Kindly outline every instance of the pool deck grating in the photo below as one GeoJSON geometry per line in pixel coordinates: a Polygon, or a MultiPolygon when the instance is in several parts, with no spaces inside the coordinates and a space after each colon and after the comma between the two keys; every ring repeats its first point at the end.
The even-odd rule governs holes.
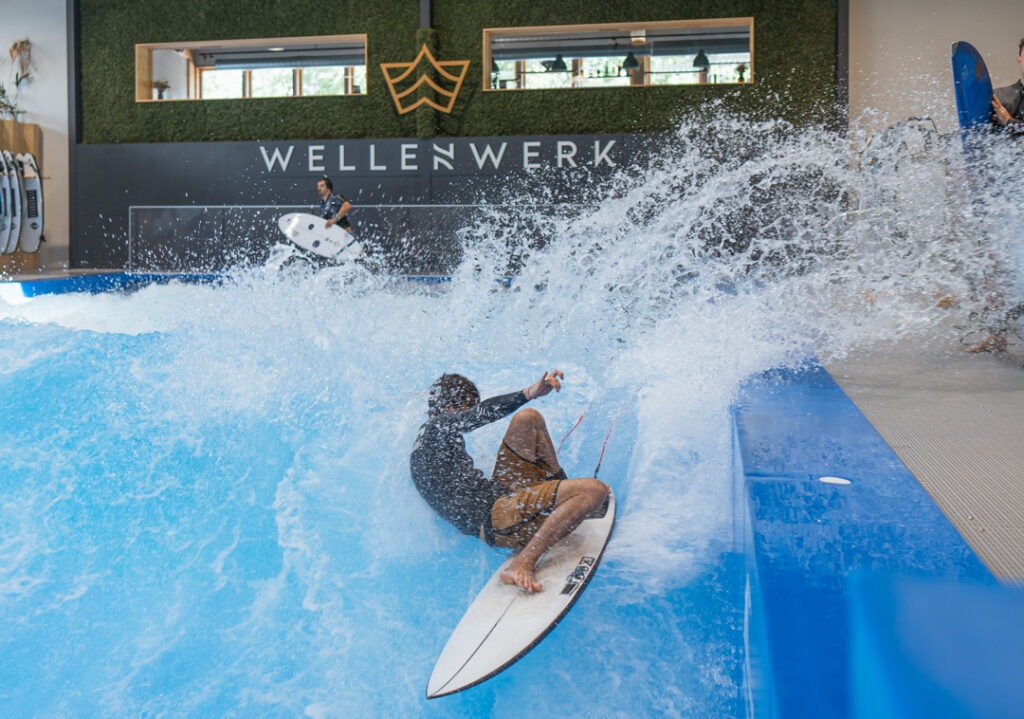
{"type": "Polygon", "coordinates": [[[891,347],[862,349],[828,365],[826,369],[910,470],[991,571],[1003,582],[1024,585],[1024,366],[1024,352],[1014,347],[1006,354],[970,355],[957,346],[918,347],[914,353],[891,347]]]}

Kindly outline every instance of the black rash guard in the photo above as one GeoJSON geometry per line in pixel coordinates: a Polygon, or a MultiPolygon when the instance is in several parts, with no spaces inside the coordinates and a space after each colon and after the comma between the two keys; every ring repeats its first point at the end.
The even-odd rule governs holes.
{"type": "Polygon", "coordinates": [[[337,224],[350,232],[353,231],[347,214],[337,221],[336,215],[347,201],[344,197],[337,193],[330,193],[328,197],[321,201],[319,210],[321,218],[328,219],[335,219],[337,224]]]}
{"type": "Polygon", "coordinates": [[[1017,81],[1016,83],[1010,86],[995,88],[994,93],[1011,116],[1018,121],[1024,121],[1024,86],[1021,81],[1017,81]]]}
{"type": "Polygon", "coordinates": [[[485,476],[483,472],[475,467],[465,447],[464,434],[509,415],[528,401],[522,391],[489,398],[471,409],[458,412],[443,412],[429,419],[420,429],[411,457],[410,465],[413,482],[420,493],[434,510],[464,533],[477,536],[482,533],[487,542],[492,544],[491,508],[497,498],[509,491],[505,486],[485,476]]]}

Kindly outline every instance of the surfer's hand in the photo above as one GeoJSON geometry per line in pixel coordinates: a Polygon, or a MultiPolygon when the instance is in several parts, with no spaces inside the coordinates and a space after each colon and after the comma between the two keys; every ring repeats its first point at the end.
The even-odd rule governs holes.
{"type": "Polygon", "coordinates": [[[564,374],[559,370],[555,369],[550,372],[545,372],[539,381],[522,391],[528,400],[530,400],[547,395],[553,388],[556,392],[560,391],[561,386],[559,380],[564,378],[564,374]]]}
{"type": "Polygon", "coordinates": [[[332,218],[328,218],[325,225],[325,229],[330,228],[336,221],[332,218]]]}
{"type": "Polygon", "coordinates": [[[992,105],[996,122],[1001,125],[1005,125],[1012,121],[1012,117],[997,97],[993,94],[992,101],[992,105]]]}

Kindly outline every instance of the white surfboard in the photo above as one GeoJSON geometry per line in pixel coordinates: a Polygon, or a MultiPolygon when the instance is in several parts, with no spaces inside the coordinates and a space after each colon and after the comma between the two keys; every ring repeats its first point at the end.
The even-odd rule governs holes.
{"type": "Polygon", "coordinates": [[[327,228],[325,219],[309,213],[288,213],[278,219],[279,228],[293,243],[303,249],[323,257],[338,261],[350,260],[362,257],[366,254],[362,247],[351,233],[336,225],[327,228]]]}
{"type": "Polygon", "coordinates": [[[30,153],[16,155],[17,164],[21,171],[22,189],[22,218],[19,242],[23,252],[33,253],[38,251],[43,232],[43,197],[40,174],[34,156],[30,153]]]}
{"type": "Polygon", "coordinates": [[[523,657],[552,630],[573,605],[595,572],[614,526],[615,516],[615,498],[611,495],[605,517],[586,520],[571,534],[551,548],[538,562],[536,575],[543,588],[540,593],[529,594],[512,585],[503,584],[499,576],[511,560],[511,556],[492,576],[459,622],[436,662],[429,680],[426,694],[428,699],[456,693],[493,677],[523,657]]]}
{"type": "Polygon", "coordinates": [[[8,240],[10,236],[9,198],[10,192],[10,183],[6,161],[3,152],[0,152],[0,254],[6,254],[6,248],[8,240]]]}
{"type": "Polygon", "coordinates": [[[4,251],[5,255],[13,253],[17,247],[20,234],[22,208],[22,194],[20,176],[13,155],[7,150],[3,150],[3,156],[8,169],[7,173],[9,182],[8,195],[8,219],[10,233],[4,251]]]}

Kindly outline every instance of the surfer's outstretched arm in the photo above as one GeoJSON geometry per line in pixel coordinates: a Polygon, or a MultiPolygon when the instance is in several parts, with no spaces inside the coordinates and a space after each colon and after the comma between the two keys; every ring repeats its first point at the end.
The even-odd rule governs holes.
{"type": "Polygon", "coordinates": [[[543,586],[536,580],[535,565],[540,558],[552,545],[572,532],[584,519],[598,511],[611,491],[610,487],[595,478],[564,479],[559,486],[554,508],[522,550],[515,556],[507,569],[501,573],[502,582],[515,585],[530,593],[542,591],[543,586]]]}
{"type": "Polygon", "coordinates": [[[545,396],[553,390],[559,392],[561,388],[560,380],[564,379],[564,374],[559,370],[555,369],[550,372],[545,372],[537,382],[521,391],[528,401],[540,397],[545,396]]]}

